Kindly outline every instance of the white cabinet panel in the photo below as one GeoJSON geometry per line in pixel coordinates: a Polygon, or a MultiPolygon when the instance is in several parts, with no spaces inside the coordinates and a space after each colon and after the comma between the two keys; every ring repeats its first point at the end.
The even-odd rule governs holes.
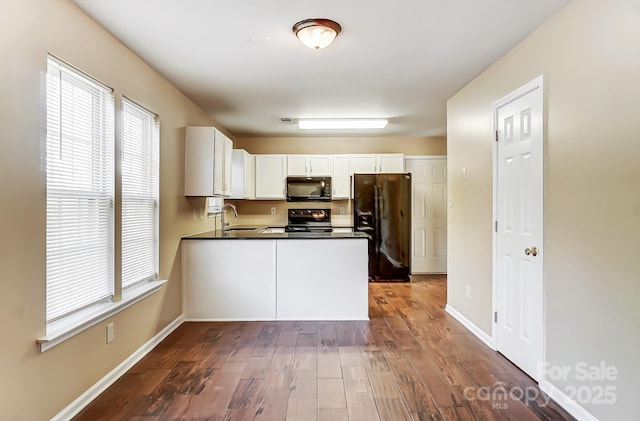
{"type": "Polygon", "coordinates": [[[352,155],[352,159],[351,163],[352,167],[352,174],[361,173],[369,174],[378,172],[377,169],[377,159],[376,155],[365,155],[361,154],[359,155],[352,155]]]}
{"type": "Polygon", "coordinates": [[[256,199],[271,199],[276,200],[285,198],[285,182],[287,170],[287,157],[283,155],[272,155],[266,154],[264,155],[255,155],[255,171],[256,177],[255,181],[256,195],[256,199]]]}
{"type": "Polygon", "coordinates": [[[231,161],[233,142],[221,132],[213,127],[187,127],[185,141],[185,196],[229,196],[231,192],[231,161]]]}
{"type": "Polygon", "coordinates": [[[183,311],[186,320],[271,320],[276,318],[276,240],[182,240],[183,263],[183,311]],[[246,264],[249,256],[252,264],[246,264]]]}
{"type": "Polygon", "coordinates": [[[378,154],[377,157],[377,165],[378,173],[404,173],[404,154],[378,154]]]}
{"type": "Polygon", "coordinates": [[[368,246],[367,239],[337,239],[317,240],[309,239],[277,241],[277,319],[282,320],[368,320],[368,246]],[[318,270],[318,256],[322,256],[322,270],[318,270]]]}
{"type": "Polygon", "coordinates": [[[332,176],[333,157],[330,155],[309,155],[309,175],[314,176],[332,176]]]}
{"type": "Polygon", "coordinates": [[[233,143],[228,137],[221,132],[216,130],[215,137],[214,175],[214,195],[223,196],[230,196],[231,192],[231,175],[233,143]]]}
{"type": "Polygon", "coordinates": [[[333,171],[332,180],[333,186],[332,199],[350,199],[350,185],[351,181],[350,164],[350,155],[334,155],[333,160],[333,171]]]}
{"type": "Polygon", "coordinates": [[[331,176],[332,172],[332,164],[333,160],[331,155],[287,155],[287,176],[331,176]]]}
{"type": "Polygon", "coordinates": [[[358,155],[352,155],[352,173],[404,173],[404,154],[360,154],[358,155]]]}
{"type": "Polygon", "coordinates": [[[307,176],[309,173],[309,161],[307,155],[287,155],[287,176],[307,176]]]}
{"type": "Polygon", "coordinates": [[[185,196],[214,196],[214,164],[215,142],[215,129],[208,127],[187,127],[185,141],[185,188],[184,192],[185,196]]]}
{"type": "Polygon", "coordinates": [[[251,199],[255,198],[255,157],[242,149],[234,149],[232,159],[231,188],[231,199],[251,199]]]}

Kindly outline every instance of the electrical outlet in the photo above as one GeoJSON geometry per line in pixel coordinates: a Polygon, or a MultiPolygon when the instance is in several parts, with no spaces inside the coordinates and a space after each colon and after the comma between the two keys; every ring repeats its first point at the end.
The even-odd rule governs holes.
{"type": "Polygon", "coordinates": [[[271,207],[271,215],[276,215],[276,207],[271,207]]]}
{"type": "Polygon", "coordinates": [[[471,288],[469,284],[466,284],[465,291],[466,298],[470,298],[471,296],[471,288]]]}
{"type": "Polygon", "coordinates": [[[448,207],[451,208],[453,207],[453,201],[452,197],[449,197],[448,200],[448,207]]]}
{"type": "Polygon", "coordinates": [[[340,215],[344,215],[345,213],[345,207],[340,207],[339,210],[340,215]]]}
{"type": "Polygon", "coordinates": [[[199,219],[202,220],[204,219],[204,215],[205,211],[204,209],[200,209],[199,214],[199,219]]]}
{"type": "Polygon", "coordinates": [[[108,323],[106,327],[106,342],[109,343],[113,341],[114,337],[114,323],[108,323]]]}
{"type": "Polygon", "coordinates": [[[192,213],[193,217],[194,222],[196,219],[197,221],[197,213],[196,209],[193,209],[192,213]]]}

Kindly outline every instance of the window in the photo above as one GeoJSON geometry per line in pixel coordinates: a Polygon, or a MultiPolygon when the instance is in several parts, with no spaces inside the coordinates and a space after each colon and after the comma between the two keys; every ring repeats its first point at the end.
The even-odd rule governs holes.
{"type": "Polygon", "coordinates": [[[160,289],[165,282],[158,280],[159,160],[159,125],[157,116],[126,98],[122,100],[121,133],[114,133],[114,95],[111,89],[53,57],[47,59],[46,214],[46,335],[38,340],[42,352],[124,309],[160,289]],[[116,166],[115,150],[120,152],[121,167],[116,166]],[[115,233],[120,233],[121,243],[115,244],[115,233]],[[116,274],[116,266],[123,270],[116,274]],[[115,207],[121,202],[121,210],[115,207]]]}
{"type": "Polygon", "coordinates": [[[158,231],[159,173],[158,163],[159,159],[159,127],[156,115],[150,112],[125,98],[123,102],[122,159],[122,287],[125,288],[139,281],[157,277],[158,267],[158,231]]]}
{"type": "Polygon", "coordinates": [[[113,295],[114,277],[114,177],[113,155],[114,141],[113,124],[114,102],[112,90],[50,57],[47,68],[47,114],[46,169],[47,202],[46,207],[46,318],[48,323],[113,295]]]}

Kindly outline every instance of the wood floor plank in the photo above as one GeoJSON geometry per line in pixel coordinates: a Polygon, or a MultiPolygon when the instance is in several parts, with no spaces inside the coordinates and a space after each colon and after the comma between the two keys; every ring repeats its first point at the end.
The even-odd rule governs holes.
{"type": "Polygon", "coordinates": [[[287,411],[288,403],[288,397],[268,398],[263,401],[258,407],[254,420],[259,421],[281,421],[285,419],[287,411]]]}
{"type": "Polygon", "coordinates": [[[317,372],[319,378],[342,378],[342,373],[340,359],[340,357],[336,347],[335,351],[322,352],[317,355],[317,372]]]}
{"type": "Polygon", "coordinates": [[[189,420],[248,421],[252,420],[287,421],[373,421],[377,420],[484,421],[557,421],[574,419],[555,402],[547,401],[535,382],[498,353],[490,349],[444,310],[446,299],[446,276],[438,275],[413,276],[410,283],[369,283],[369,321],[319,321],[199,322],[184,323],[75,417],[74,421],[189,420]],[[540,394],[532,400],[513,398],[497,402],[464,393],[483,387],[493,387],[503,383],[508,390],[535,390],[540,394]]]}
{"type": "Polygon", "coordinates": [[[372,388],[374,398],[402,398],[396,379],[391,371],[374,371],[368,373],[369,380],[372,388]]]}
{"type": "Polygon", "coordinates": [[[303,397],[292,395],[289,397],[287,409],[286,421],[312,421],[317,419],[317,397],[303,397]]]}
{"type": "Polygon", "coordinates": [[[318,378],[318,384],[317,388],[318,394],[318,408],[345,408],[346,406],[344,384],[342,379],[326,378],[318,378]]]}
{"type": "Polygon", "coordinates": [[[294,371],[292,374],[290,390],[291,391],[290,395],[305,398],[317,397],[317,379],[318,379],[316,371],[294,371]]]}
{"type": "Polygon", "coordinates": [[[344,382],[345,393],[372,393],[372,388],[367,373],[364,367],[352,366],[343,367],[343,384],[344,382]]]}
{"type": "Polygon", "coordinates": [[[229,404],[236,390],[236,386],[226,386],[208,385],[200,395],[192,396],[190,402],[191,407],[188,414],[191,417],[197,419],[223,419],[227,413],[229,404]]]}
{"type": "Polygon", "coordinates": [[[261,400],[265,381],[257,379],[243,379],[245,380],[240,380],[228,406],[229,409],[244,409],[257,407],[261,400]]]}
{"type": "Polygon", "coordinates": [[[401,398],[375,398],[375,401],[381,421],[412,421],[412,418],[404,402],[401,398]]]}
{"type": "Polygon", "coordinates": [[[325,408],[319,408],[318,411],[318,421],[349,421],[348,412],[346,408],[333,409],[325,408]]]}
{"type": "Polygon", "coordinates": [[[342,367],[349,366],[361,366],[365,365],[360,352],[360,348],[356,346],[339,346],[338,350],[339,350],[340,363],[342,367]]]}
{"type": "Polygon", "coordinates": [[[383,352],[381,350],[373,349],[369,349],[365,347],[360,347],[361,351],[361,355],[363,359],[363,364],[367,371],[389,371],[390,369],[383,352]]]}
{"type": "Polygon", "coordinates": [[[265,378],[270,367],[272,358],[270,357],[250,357],[248,361],[246,362],[245,367],[241,375],[240,379],[263,379],[265,378]]]}
{"type": "Polygon", "coordinates": [[[347,393],[346,396],[347,408],[349,420],[356,420],[379,421],[380,417],[372,393],[366,392],[364,393],[347,393]]]}

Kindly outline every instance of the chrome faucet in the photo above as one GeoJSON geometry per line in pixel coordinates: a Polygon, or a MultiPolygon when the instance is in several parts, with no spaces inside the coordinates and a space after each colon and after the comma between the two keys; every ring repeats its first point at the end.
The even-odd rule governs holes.
{"type": "Polygon", "coordinates": [[[229,203],[226,203],[220,208],[221,222],[223,232],[226,226],[225,223],[225,211],[227,208],[232,209],[235,218],[237,218],[238,214],[236,206],[233,205],[229,203]]]}

